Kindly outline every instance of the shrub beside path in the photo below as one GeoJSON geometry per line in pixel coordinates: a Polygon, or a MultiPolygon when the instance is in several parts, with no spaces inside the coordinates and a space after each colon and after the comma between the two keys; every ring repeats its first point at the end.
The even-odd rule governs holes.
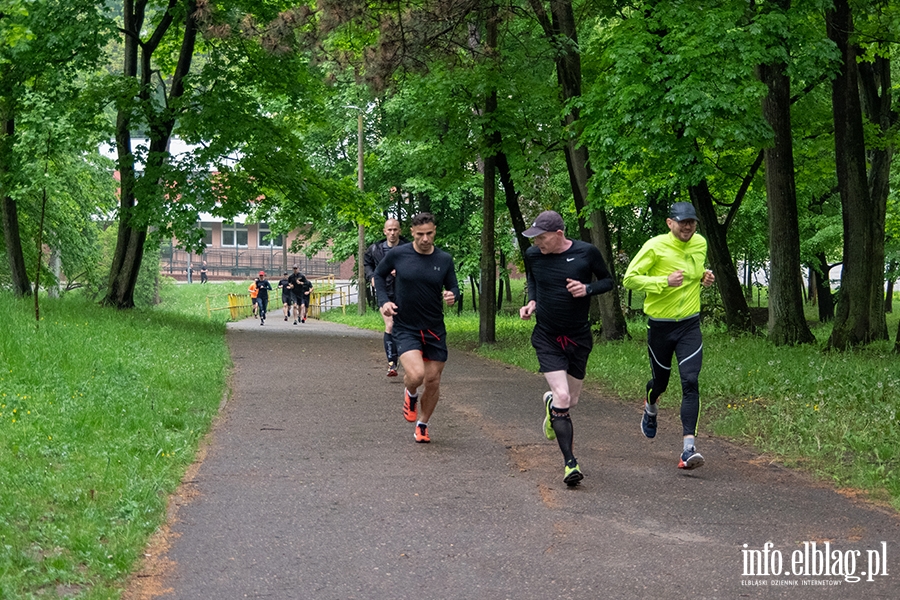
{"type": "Polygon", "coordinates": [[[900,520],[894,511],[869,505],[730,443],[702,435],[697,443],[708,464],[692,473],[677,470],[681,425],[676,411],[662,411],[658,438],[650,442],[639,433],[640,408],[587,392],[574,412],[575,450],[586,476],[582,486],[569,490],[563,483],[560,450],[541,436],[543,377],[451,349],[437,409],[431,423],[432,444],[415,444],[412,427],[401,415],[402,378],[386,379],[381,334],[313,320],[294,327],[274,313],[263,328],[253,318],[229,325],[227,336],[234,364],[232,392],[202,454],[171,503],[169,522],[147,550],[148,560],[131,580],[125,599],[404,599],[793,598],[900,598],[900,520]],[[831,574],[839,564],[845,575],[855,558],[854,577],[814,574],[812,542],[819,552],[829,544],[831,574]],[[769,570],[744,575],[750,557],[765,557],[769,570]],[[862,575],[876,558],[887,558],[876,576],[862,575]],[[800,574],[770,575],[780,556],[782,570],[800,569],[800,574]]]}

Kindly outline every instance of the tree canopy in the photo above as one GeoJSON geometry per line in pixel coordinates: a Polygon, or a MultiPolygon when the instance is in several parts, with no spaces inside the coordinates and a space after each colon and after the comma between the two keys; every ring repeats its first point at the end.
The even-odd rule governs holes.
{"type": "MultiPolygon", "coordinates": [[[[666,208],[674,201],[692,201],[701,217],[726,325],[736,332],[756,329],[746,298],[755,272],[766,271],[771,286],[769,328],[774,343],[807,343],[800,274],[806,273],[823,319],[836,318],[831,347],[841,348],[885,338],[883,286],[899,274],[895,148],[897,140],[896,35],[900,2],[805,1],[668,3],[597,0],[364,0],[315,2],[223,0],[5,1],[0,19],[0,185],[6,254],[14,290],[24,295],[34,271],[42,195],[47,192],[46,243],[61,250],[67,275],[82,269],[96,235],[88,233],[93,215],[111,213],[113,167],[121,174],[115,219],[120,234],[108,279],[107,304],[129,307],[146,240],[175,236],[185,248],[202,249],[197,215],[207,211],[225,218],[247,212],[279,233],[300,229],[308,234],[297,243],[310,252],[329,242],[339,260],[356,254],[356,225],[366,225],[370,242],[378,238],[383,219],[392,215],[404,222],[421,209],[435,213],[440,241],[456,256],[461,279],[494,290],[492,255],[522,265],[523,228],[539,211],[552,207],[566,217],[569,233],[598,245],[613,269],[620,269],[647,238],[663,231],[666,208]],[[365,192],[355,187],[357,117],[363,116],[365,192]],[[103,140],[117,145],[116,166],[104,164],[93,150],[103,140]],[[167,143],[176,135],[196,150],[175,156],[167,143]],[[836,311],[830,308],[836,265],[842,268],[836,311]]],[[[618,297],[597,308],[605,338],[627,336],[618,297]]]]}

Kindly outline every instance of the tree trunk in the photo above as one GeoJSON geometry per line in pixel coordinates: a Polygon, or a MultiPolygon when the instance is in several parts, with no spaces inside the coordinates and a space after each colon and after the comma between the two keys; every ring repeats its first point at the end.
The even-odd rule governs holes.
{"type": "Polygon", "coordinates": [[[58,298],[60,295],[60,281],[62,269],[61,268],[61,260],[59,251],[55,248],[51,248],[48,267],[54,277],[54,281],[47,289],[49,298],[58,298]]]}
{"type": "MultiPolygon", "coordinates": [[[[883,265],[885,256],[884,239],[887,201],[890,191],[890,175],[894,150],[888,134],[897,123],[898,113],[892,107],[891,65],[889,58],[877,55],[872,62],[859,62],[862,105],[865,115],[877,128],[881,143],[868,151],[868,160],[870,167],[868,178],[869,192],[875,211],[872,216],[875,235],[879,236],[875,241],[875,251],[876,255],[872,257],[873,277],[883,276],[883,265]]],[[[882,309],[885,313],[892,311],[891,299],[896,267],[896,263],[892,262],[888,269],[888,284],[891,294],[884,297],[882,309]]],[[[878,308],[873,307],[873,314],[878,308]]]]}
{"type": "Polygon", "coordinates": [[[716,284],[723,302],[726,326],[731,332],[750,332],[754,331],[749,308],[726,240],[726,227],[719,223],[712,196],[706,180],[704,179],[697,184],[690,187],[689,191],[692,202],[698,214],[702,232],[708,243],[708,258],[716,278],[716,284]]]}
{"type": "Polygon", "coordinates": [[[816,295],[818,303],[818,313],[820,322],[824,323],[829,322],[834,319],[834,298],[831,289],[829,273],[830,273],[831,266],[827,264],[827,260],[824,253],[819,253],[815,256],[816,262],[811,269],[815,274],[816,295]]]}
{"type": "MultiPolygon", "coordinates": [[[[116,138],[121,187],[120,192],[119,227],[116,246],[110,271],[108,290],[102,304],[122,309],[134,307],[134,294],[148,231],[146,220],[136,218],[135,210],[137,199],[135,193],[135,161],[131,146],[131,114],[128,109],[121,109],[117,115],[116,138]]],[[[153,103],[151,57],[173,21],[173,13],[170,6],[147,43],[140,40],[147,0],[124,0],[124,76],[134,78],[140,74],[141,85],[139,100],[147,109],[149,115],[150,149],[144,177],[152,177],[166,159],[168,145],[177,115],[166,107],[158,114],[149,106],[153,103]],[[141,60],[141,69],[138,73],[139,56],[141,60]]],[[[188,4],[180,53],[166,103],[167,107],[184,94],[184,80],[190,69],[199,25],[195,19],[196,1],[192,0],[188,4]]]]}
{"type": "MultiPolygon", "coordinates": [[[[479,316],[479,343],[484,344],[496,343],[496,267],[495,244],[496,160],[493,150],[489,148],[484,159],[482,214],[483,212],[483,226],[481,234],[481,258],[480,262],[481,282],[481,310],[479,316]]],[[[486,99],[485,114],[489,123],[497,108],[497,90],[492,90],[486,99]]],[[[495,18],[488,18],[487,46],[492,50],[496,44],[497,26],[495,18]]],[[[497,136],[490,131],[487,138],[495,143],[497,136]]]]}
{"type": "Polygon", "coordinates": [[[524,260],[526,250],[531,246],[530,241],[522,234],[527,228],[522,214],[507,157],[499,148],[502,144],[502,136],[498,131],[498,150],[495,156],[497,169],[504,192],[505,203],[509,212],[520,253],[524,260]]]}
{"type": "MultiPolygon", "coordinates": [[[[791,345],[816,342],[806,322],[801,291],[799,227],[795,187],[790,110],[790,81],[784,63],[777,62],[759,66],[759,78],[768,87],[768,94],[763,100],[763,114],[774,133],[774,146],[765,150],[765,176],[768,213],[770,260],[768,333],[771,341],[777,345],[791,345]]],[[[789,8],[789,1],[785,1],[783,8],[789,8]]]]}
{"type": "MultiPolygon", "coordinates": [[[[551,18],[548,17],[540,0],[530,0],[531,5],[548,39],[554,40],[561,37],[571,41],[566,47],[568,51],[558,53],[556,59],[557,76],[562,92],[562,101],[565,106],[581,95],[581,61],[577,41],[577,32],[571,0],[550,0],[551,18]]],[[[592,174],[589,164],[588,148],[577,142],[577,135],[571,135],[566,138],[564,150],[575,206],[579,213],[579,224],[583,234],[585,228],[582,221],[588,197],[588,182],[592,174]]],[[[628,338],[627,324],[621,308],[619,285],[615,284],[610,292],[593,298],[592,302],[598,309],[602,323],[602,338],[607,341],[628,338]]],[[[591,226],[587,240],[599,249],[614,282],[618,282],[605,210],[597,209],[590,212],[591,226]]],[[[564,124],[567,130],[577,133],[580,110],[574,105],[566,114],[564,124]]]]}
{"type": "Polygon", "coordinates": [[[887,287],[885,295],[884,304],[884,313],[892,313],[892,303],[895,281],[894,277],[887,280],[887,287]]]}
{"type": "MultiPolygon", "coordinates": [[[[7,190],[0,188],[0,216],[6,247],[9,271],[13,290],[16,297],[20,298],[31,295],[31,287],[26,270],[18,220],[17,203],[9,194],[7,190]]],[[[12,168],[12,158],[13,137],[15,132],[14,119],[8,108],[2,116],[2,134],[0,134],[0,181],[7,180],[12,168]]]]}
{"type": "Polygon", "coordinates": [[[870,194],[866,171],[866,156],[857,61],[857,50],[849,41],[854,27],[848,0],[835,0],[834,9],[826,13],[827,36],[836,44],[843,59],[843,67],[832,83],[832,100],[835,136],[835,155],[838,184],[841,199],[844,236],[842,280],[834,327],[828,343],[829,348],[839,349],[887,338],[886,323],[883,310],[884,206],[878,206],[870,194]]]}
{"type": "MultiPolygon", "coordinates": [[[[482,228],[481,235],[480,278],[480,298],[481,310],[479,314],[479,343],[484,344],[496,343],[496,319],[497,307],[496,284],[495,223],[496,189],[496,154],[499,150],[500,136],[493,121],[497,111],[498,103],[496,88],[491,88],[486,95],[483,116],[482,136],[485,149],[482,156],[483,168],[482,228]]],[[[486,18],[484,51],[487,56],[495,56],[498,36],[497,11],[496,5],[491,5],[486,18]]],[[[477,45],[474,33],[470,38],[470,44],[477,45]]]]}
{"type": "Polygon", "coordinates": [[[887,287],[884,299],[884,313],[891,313],[893,306],[893,292],[895,287],[895,283],[898,277],[898,270],[900,270],[900,262],[894,260],[889,263],[886,272],[887,287]]]}

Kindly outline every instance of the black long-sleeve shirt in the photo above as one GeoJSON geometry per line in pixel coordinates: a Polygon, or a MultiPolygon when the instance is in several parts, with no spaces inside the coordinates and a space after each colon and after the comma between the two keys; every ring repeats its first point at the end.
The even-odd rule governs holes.
{"type": "Polygon", "coordinates": [[[452,257],[447,253],[435,247],[431,254],[419,254],[411,243],[391,248],[373,271],[379,308],[390,300],[386,290],[385,277],[396,270],[393,302],[399,307],[393,321],[396,325],[415,330],[425,330],[439,326],[443,328],[443,290],[450,290],[459,301],[458,284],[452,257]]]}
{"type": "Polygon", "coordinates": [[[572,240],[572,245],[566,251],[556,254],[544,254],[534,245],[526,251],[528,270],[528,298],[536,302],[535,312],[538,325],[551,332],[560,333],[579,331],[589,324],[590,296],[603,293],[612,289],[614,284],[599,250],[595,246],[579,240],[572,240]],[[586,283],[586,297],[574,298],[567,288],[567,278],[586,283]],[[596,276],[597,280],[592,282],[592,276],[596,276]]]}
{"type": "Polygon", "coordinates": [[[268,293],[272,288],[270,282],[267,280],[257,278],[255,282],[258,292],[257,299],[268,301],[268,293]]]}
{"type": "MultiPolygon", "coordinates": [[[[370,245],[365,252],[363,260],[366,280],[367,283],[371,281],[374,275],[374,270],[384,257],[392,248],[410,243],[407,239],[401,236],[393,247],[387,245],[387,240],[383,239],[370,245]]],[[[393,297],[393,292],[394,278],[389,273],[385,278],[385,286],[388,293],[389,297],[393,297]]]]}

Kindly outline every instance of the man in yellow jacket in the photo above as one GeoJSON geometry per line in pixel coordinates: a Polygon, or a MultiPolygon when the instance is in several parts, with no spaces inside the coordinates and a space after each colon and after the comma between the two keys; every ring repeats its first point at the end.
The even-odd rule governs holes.
{"type": "Polygon", "coordinates": [[[700,305],[700,285],[707,287],[715,282],[714,274],[705,268],[707,241],[696,233],[698,216],[689,202],[677,202],[672,205],[667,222],[670,232],[648,240],[628,266],[624,278],[624,286],[628,289],[645,292],[644,312],[648,317],[648,347],[652,376],[647,385],[641,428],[647,438],[655,437],[657,429],[658,399],[668,386],[673,355],[677,358],[682,387],[681,419],[683,430],[683,448],[678,467],[684,469],[693,469],[703,465],[704,459],[694,446],[700,410],[698,377],[702,366],[702,338],[699,321],[700,305]]]}

